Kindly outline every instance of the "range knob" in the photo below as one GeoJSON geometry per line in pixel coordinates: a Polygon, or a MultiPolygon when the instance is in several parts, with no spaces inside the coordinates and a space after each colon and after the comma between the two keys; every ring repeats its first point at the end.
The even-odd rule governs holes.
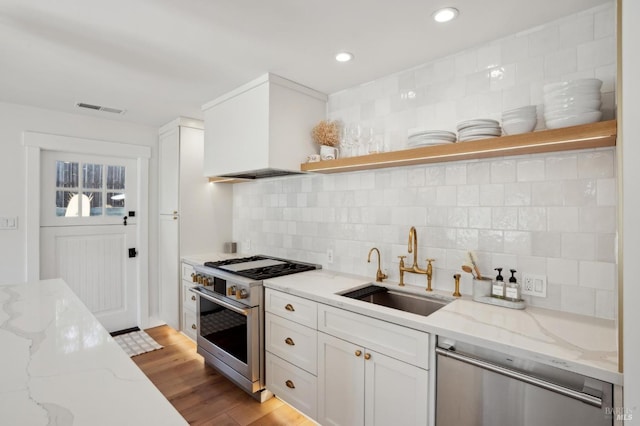
{"type": "Polygon", "coordinates": [[[210,279],[208,277],[204,277],[203,280],[203,285],[206,286],[210,286],[211,284],[210,279]]]}
{"type": "Polygon", "coordinates": [[[247,290],[245,289],[241,289],[240,291],[236,293],[236,298],[239,299],[244,299],[248,298],[249,294],[247,290]]]}
{"type": "Polygon", "coordinates": [[[193,282],[197,282],[197,274],[195,273],[191,273],[191,277],[193,282]]]}
{"type": "Polygon", "coordinates": [[[236,295],[236,286],[230,286],[227,290],[227,295],[230,296],[236,295]]]}

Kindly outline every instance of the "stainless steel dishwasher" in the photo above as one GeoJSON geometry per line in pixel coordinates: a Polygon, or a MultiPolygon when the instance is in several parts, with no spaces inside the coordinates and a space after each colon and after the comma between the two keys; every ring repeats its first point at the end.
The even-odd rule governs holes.
{"type": "Polygon", "coordinates": [[[613,417],[611,413],[613,393],[612,384],[544,364],[514,357],[498,352],[459,342],[439,338],[436,350],[436,426],[556,426],[570,426],[613,425],[613,417]]]}

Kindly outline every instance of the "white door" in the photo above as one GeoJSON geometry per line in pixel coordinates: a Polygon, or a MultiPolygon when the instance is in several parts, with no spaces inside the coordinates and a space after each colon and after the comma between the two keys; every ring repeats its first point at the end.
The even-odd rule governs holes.
{"type": "Polygon", "coordinates": [[[40,269],[41,279],[60,277],[64,279],[76,294],[110,332],[136,326],[138,317],[137,280],[138,275],[136,215],[137,211],[137,161],[131,159],[48,151],[43,151],[41,166],[40,269]]]}
{"type": "Polygon", "coordinates": [[[428,371],[378,353],[366,350],[365,359],[365,425],[377,426],[396,425],[411,426],[426,425],[428,418],[428,371]]]}
{"type": "Polygon", "coordinates": [[[364,406],[365,379],[364,364],[364,349],[352,343],[318,332],[318,423],[325,425],[359,426],[364,424],[365,411],[364,406]]]}

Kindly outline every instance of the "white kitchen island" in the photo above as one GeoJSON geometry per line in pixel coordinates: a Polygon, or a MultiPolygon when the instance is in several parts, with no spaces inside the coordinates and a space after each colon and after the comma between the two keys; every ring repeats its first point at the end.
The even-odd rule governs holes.
{"type": "Polygon", "coordinates": [[[45,425],[186,425],[187,423],[120,347],[63,280],[54,279],[14,285],[0,285],[0,424],[28,426],[45,425]]]}

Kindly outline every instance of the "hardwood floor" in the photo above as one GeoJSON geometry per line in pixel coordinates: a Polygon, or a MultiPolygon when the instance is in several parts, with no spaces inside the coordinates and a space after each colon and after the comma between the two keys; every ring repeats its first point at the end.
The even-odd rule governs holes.
{"type": "Polygon", "coordinates": [[[193,341],[168,326],[163,326],[144,330],[165,348],[131,358],[187,421],[192,425],[247,426],[276,426],[293,425],[310,426],[316,424],[276,398],[273,398],[262,404],[255,400],[215,370],[205,364],[202,357],[196,353],[196,346],[193,341]]]}

